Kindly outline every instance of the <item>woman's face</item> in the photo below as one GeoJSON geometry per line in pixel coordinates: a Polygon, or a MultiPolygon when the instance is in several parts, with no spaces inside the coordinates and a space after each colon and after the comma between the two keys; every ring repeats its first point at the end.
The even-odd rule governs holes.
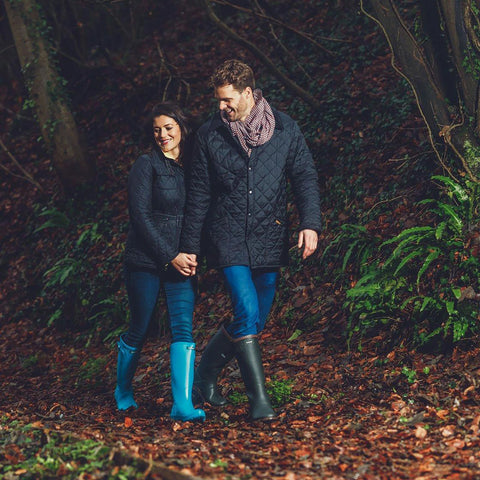
{"type": "Polygon", "coordinates": [[[179,125],[173,118],[163,115],[155,117],[153,121],[153,130],[155,141],[164,154],[168,153],[175,159],[179,158],[180,152],[181,130],[179,125]]]}

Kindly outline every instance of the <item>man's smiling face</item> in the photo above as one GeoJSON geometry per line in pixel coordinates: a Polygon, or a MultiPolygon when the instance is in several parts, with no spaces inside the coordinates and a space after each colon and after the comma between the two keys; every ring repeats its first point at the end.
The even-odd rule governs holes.
{"type": "Polygon", "coordinates": [[[253,106],[254,106],[253,93],[250,87],[246,87],[241,93],[233,87],[234,86],[230,84],[215,88],[215,97],[219,103],[219,109],[224,112],[228,121],[244,121],[249,114],[253,106]]]}

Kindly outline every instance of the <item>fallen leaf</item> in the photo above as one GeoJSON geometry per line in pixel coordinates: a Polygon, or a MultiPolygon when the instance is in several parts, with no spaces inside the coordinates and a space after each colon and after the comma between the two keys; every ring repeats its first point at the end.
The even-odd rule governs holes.
{"type": "Polygon", "coordinates": [[[129,417],[125,417],[125,421],[124,424],[126,428],[128,428],[132,426],[133,422],[131,418],[129,417]]]}
{"type": "Polygon", "coordinates": [[[415,433],[416,438],[420,439],[424,439],[427,435],[427,430],[424,428],[420,426],[417,426],[415,433]]]}
{"type": "Polygon", "coordinates": [[[406,405],[406,404],[403,400],[399,400],[391,403],[391,407],[394,412],[397,412],[404,408],[406,405]]]}
{"type": "Polygon", "coordinates": [[[435,412],[437,413],[436,414],[439,418],[444,419],[449,415],[449,410],[439,410],[435,412]]]}
{"type": "Polygon", "coordinates": [[[453,426],[449,425],[444,428],[441,433],[442,433],[442,436],[447,437],[448,437],[454,434],[454,430],[455,430],[453,426]]]}
{"type": "Polygon", "coordinates": [[[311,356],[319,354],[320,347],[316,345],[311,346],[307,346],[307,344],[303,349],[303,354],[307,356],[311,356]]]}
{"type": "Polygon", "coordinates": [[[299,458],[299,457],[308,456],[310,455],[310,450],[303,448],[304,449],[299,449],[294,452],[296,457],[299,458]]]}
{"type": "Polygon", "coordinates": [[[466,395],[472,391],[476,390],[475,389],[475,387],[476,386],[472,385],[468,387],[463,391],[463,395],[466,395]]]}

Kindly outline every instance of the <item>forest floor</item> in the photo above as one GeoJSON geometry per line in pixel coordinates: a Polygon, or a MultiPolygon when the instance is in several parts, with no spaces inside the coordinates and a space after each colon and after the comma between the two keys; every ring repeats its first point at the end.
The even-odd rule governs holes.
{"type": "MultiPolygon", "coordinates": [[[[345,292],[333,272],[320,267],[322,253],[340,223],[367,221],[370,230],[383,238],[416,223],[415,201],[423,197],[433,171],[426,133],[405,86],[391,68],[390,57],[380,34],[353,8],[337,9],[344,2],[307,2],[287,23],[345,38],[332,58],[309,57],[321,93],[316,94],[326,106],[322,112],[311,112],[272,81],[264,93],[275,105],[300,119],[320,170],[325,226],[320,249],[303,267],[292,249],[293,264],[282,272],[279,292],[261,342],[267,382],[279,418],[269,423],[247,423],[248,405],[237,365],[233,362],[224,371],[220,382],[231,403],[221,410],[205,405],[205,424],[173,422],[170,418],[169,335],[155,333],[146,342],[134,382],[138,411],[117,413],[112,394],[115,386],[117,334],[126,328],[126,318],[97,317],[96,323],[70,329],[75,305],[64,285],[46,289],[44,274],[59,258],[81,255],[82,281],[68,285],[86,289],[85,299],[99,301],[105,284],[114,292],[113,299],[126,302],[120,267],[127,220],[125,181],[136,150],[131,134],[144,105],[186,78],[194,94],[186,102],[191,112],[204,114],[211,101],[206,88],[208,76],[216,62],[237,54],[253,63],[268,78],[261,64],[230,41],[213,38],[203,13],[174,11],[175,21],[165,25],[161,46],[170,63],[159,56],[160,46],[156,37],[140,44],[130,64],[93,69],[80,79],[73,98],[90,153],[98,161],[98,191],[91,207],[81,206],[65,228],[38,230],[46,207],[72,213],[52,170],[50,160],[35,139],[39,136],[32,120],[22,110],[22,89],[18,85],[0,85],[0,134],[14,155],[45,189],[41,193],[24,179],[0,170],[0,478],[17,479],[480,479],[480,351],[476,340],[431,354],[414,350],[401,334],[384,329],[347,348],[345,292]],[[87,223],[97,225],[104,238],[81,251],[78,240],[87,223]]],[[[221,323],[230,317],[228,301],[216,272],[202,272],[194,327],[198,354],[221,323]]],[[[254,37],[258,32],[242,20],[237,26],[254,37]]]]}
{"type": "MultiPolygon", "coordinates": [[[[480,477],[480,416],[478,397],[480,363],[478,349],[435,355],[421,354],[398,347],[383,355],[371,351],[367,342],[362,352],[348,352],[327,344],[320,329],[289,341],[290,333],[274,324],[262,337],[263,355],[268,384],[277,386],[276,393],[278,419],[269,423],[247,423],[248,405],[244,397],[239,372],[234,363],[227,368],[221,381],[224,391],[235,403],[219,409],[206,406],[206,423],[178,423],[168,418],[171,406],[167,337],[150,339],[144,349],[134,385],[139,410],[121,414],[116,411],[112,395],[115,383],[116,350],[98,345],[80,348],[72,335],[46,329],[40,330],[28,320],[1,326],[0,369],[3,390],[0,399],[0,463],[12,465],[11,471],[2,478],[61,478],[72,470],[86,472],[81,476],[68,478],[168,478],[239,479],[260,478],[293,480],[308,479],[471,479],[480,477]],[[102,445],[109,447],[105,460],[99,459],[102,445]],[[284,391],[285,385],[291,385],[291,391],[284,391]],[[30,366],[28,358],[37,358],[30,366]]],[[[201,353],[207,339],[205,334],[197,344],[201,353]]],[[[216,327],[208,325],[207,332],[216,327]]]]}

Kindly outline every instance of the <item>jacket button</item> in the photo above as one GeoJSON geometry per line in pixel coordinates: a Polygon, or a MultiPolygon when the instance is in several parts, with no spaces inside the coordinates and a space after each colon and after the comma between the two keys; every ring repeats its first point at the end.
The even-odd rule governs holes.
{"type": "Polygon", "coordinates": [[[251,190],[249,190],[249,194],[252,194],[254,192],[251,190]]]}

